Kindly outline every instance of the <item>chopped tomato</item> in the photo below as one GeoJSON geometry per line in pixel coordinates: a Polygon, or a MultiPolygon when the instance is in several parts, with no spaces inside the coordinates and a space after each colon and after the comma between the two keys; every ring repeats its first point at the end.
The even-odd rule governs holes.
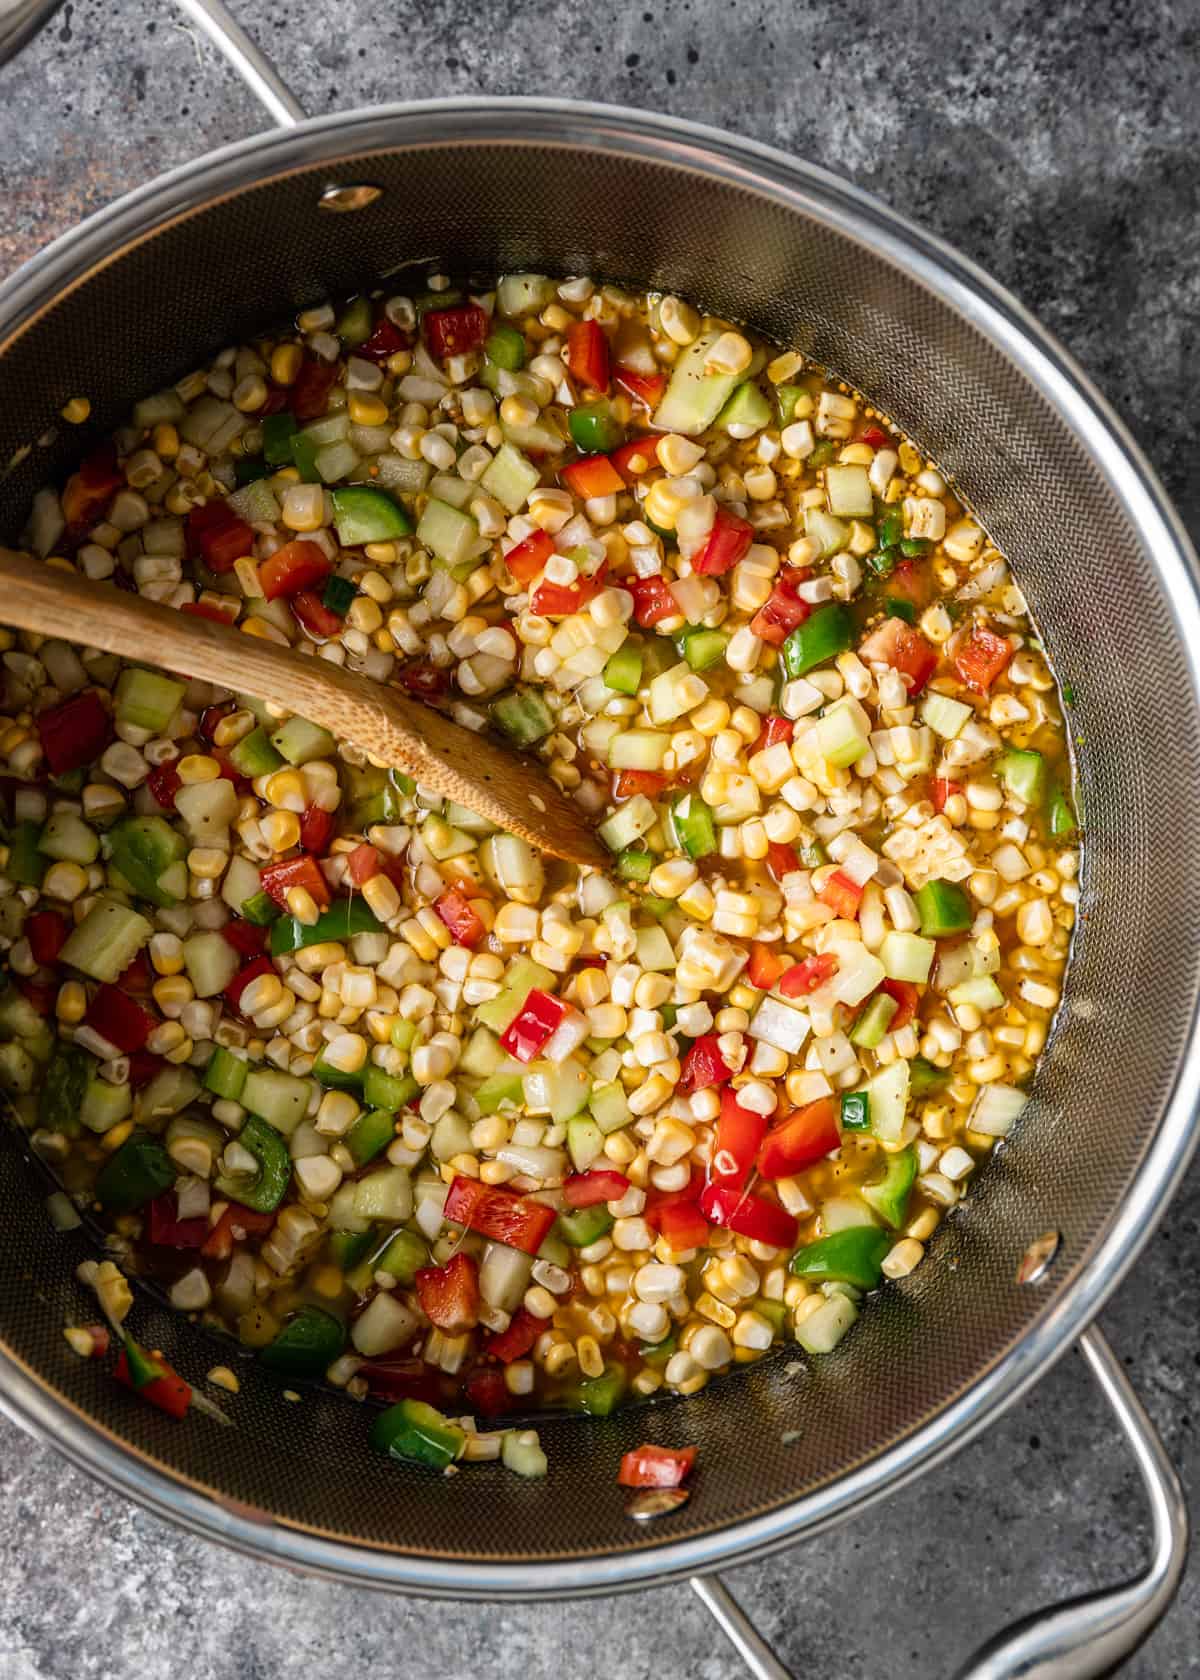
{"type": "Polygon", "coordinates": [[[157,978],[151,967],[147,953],[143,950],[136,955],[119,977],[117,984],[123,992],[138,995],[145,995],[149,993],[157,978]]]}
{"type": "Polygon", "coordinates": [[[144,1048],[147,1039],[157,1024],[156,1020],[119,987],[112,984],[101,984],[91,999],[85,1017],[86,1024],[124,1055],[144,1048]]]}
{"type": "Polygon", "coordinates": [[[159,806],[165,809],[173,809],[175,797],[182,784],[174,762],[166,762],[154,768],[148,776],[146,785],[159,806]]]}
{"type": "Polygon", "coordinates": [[[791,742],[794,729],[794,721],[772,712],[765,717],[762,729],[750,749],[750,757],[776,744],[791,742]]]}
{"type": "Polygon", "coordinates": [[[708,1222],[695,1204],[677,1200],[662,1207],[656,1217],[659,1233],[672,1251],[676,1254],[707,1245],[709,1235],[708,1222]]]}
{"type": "Polygon", "coordinates": [[[260,586],[267,600],[293,596],[325,580],[332,571],[332,563],[316,542],[297,539],[284,544],[259,566],[258,573],[260,586]]]}
{"type": "Polygon", "coordinates": [[[452,887],[446,891],[435,901],[434,908],[437,915],[450,932],[457,945],[474,949],[484,937],[487,931],[483,922],[473,908],[465,892],[460,887],[452,887]]]}
{"type": "Polygon", "coordinates": [[[689,1048],[683,1062],[681,1075],[677,1088],[681,1093],[690,1094],[697,1091],[724,1084],[732,1077],[732,1071],[725,1062],[719,1047],[719,1033],[706,1033],[697,1038],[689,1048]]]}
{"type": "Polygon", "coordinates": [[[381,872],[379,851],[372,845],[363,841],[346,857],[350,879],[355,886],[361,886],[381,872]]]}
{"type": "Polygon", "coordinates": [[[896,1032],[909,1024],[915,1018],[920,994],[916,984],[900,980],[886,979],[878,986],[878,991],[892,998],[897,1003],[897,1008],[888,1025],[888,1032],[896,1032]]]}
{"type": "Polygon", "coordinates": [[[303,850],[312,854],[321,854],[325,852],[332,836],[334,825],[334,813],[323,809],[312,803],[303,812],[300,824],[300,844],[303,850]]]}
{"type": "Polygon", "coordinates": [[[608,460],[628,484],[658,465],[657,452],[657,439],[651,436],[638,438],[620,446],[609,454],[608,460]]]}
{"type": "Polygon", "coordinates": [[[450,1335],[461,1335],[474,1328],[478,1321],[480,1301],[477,1261],[460,1251],[444,1266],[417,1269],[414,1279],[415,1289],[423,1312],[437,1328],[450,1335]]]}
{"type": "Polygon", "coordinates": [[[602,393],[607,391],[610,378],[610,361],[608,341],[599,323],[593,320],[573,322],[567,332],[567,367],[574,379],[593,390],[602,393]]]}
{"type": "Polygon", "coordinates": [[[784,973],[779,982],[780,994],[786,997],[802,996],[814,992],[837,972],[839,959],[833,953],[820,953],[805,958],[784,973]]]}
{"type": "Polygon", "coordinates": [[[188,514],[186,526],[187,551],[191,557],[199,556],[211,572],[220,574],[232,570],[237,559],[253,553],[254,534],[249,524],[233,511],[226,502],[218,498],[192,509],[188,514]]]}
{"type": "Polygon", "coordinates": [[[229,945],[241,955],[248,958],[261,954],[266,948],[268,937],[268,929],[240,918],[233,918],[222,926],[220,930],[222,936],[229,945]]]}
{"type": "Polygon", "coordinates": [[[449,671],[425,662],[420,662],[404,667],[399,673],[399,680],[408,691],[427,702],[443,698],[448,690],[450,682],[449,671]]]}
{"type": "Polygon", "coordinates": [[[885,580],[882,591],[885,596],[908,601],[916,611],[922,611],[932,598],[934,585],[929,561],[925,559],[904,559],[897,564],[885,580]]]}
{"type": "Polygon", "coordinates": [[[776,882],[780,882],[788,874],[799,871],[802,867],[799,855],[791,844],[779,842],[769,842],[768,846],[767,863],[768,871],[776,882]]]}
{"type": "Polygon", "coordinates": [[[234,702],[228,701],[207,706],[201,714],[197,729],[198,735],[211,747],[214,743],[216,732],[219,726],[236,708],[234,702]]]}
{"type": "Polygon", "coordinates": [[[753,541],[753,529],[750,524],[718,504],[711,530],[704,544],[691,560],[693,572],[700,575],[725,575],[744,558],[753,541]]]}
{"type": "Polygon", "coordinates": [[[746,972],[746,976],[750,984],[760,990],[768,991],[774,986],[787,967],[785,959],[781,957],[769,946],[760,942],[751,943],[749,961],[746,972]]]}
{"type": "Polygon", "coordinates": [[[740,1188],[744,1185],[752,1167],[767,1126],[767,1118],[740,1104],[733,1088],[726,1087],[721,1094],[721,1104],[709,1174],[711,1184],[740,1188]]]}
{"type": "Polygon", "coordinates": [[[253,958],[238,971],[224,988],[223,995],[235,1011],[240,1010],[242,994],[251,981],[265,974],[274,973],[274,966],[269,956],[263,954],[253,958]]]}
{"type": "Polygon", "coordinates": [[[625,481],[606,455],[599,454],[582,458],[561,469],[560,476],[570,490],[582,499],[596,498],[619,493],[625,488],[625,481]]]}
{"type": "Polygon", "coordinates": [[[786,1177],[802,1171],[836,1150],[840,1143],[836,1104],[832,1097],[824,1097],[798,1110],[770,1130],[763,1141],[757,1160],[758,1171],[767,1179],[786,1177]]]}
{"type": "Polygon", "coordinates": [[[725,1184],[711,1183],[701,1193],[700,1209],[710,1222],[753,1240],[778,1248],[790,1248],[795,1245],[798,1229],[797,1220],[778,1203],[725,1184]]]}
{"type": "Polygon", "coordinates": [[[129,1084],[135,1092],[145,1088],[162,1070],[167,1064],[164,1058],[143,1050],[132,1054],[129,1058],[129,1084]]]}
{"type": "Polygon", "coordinates": [[[856,919],[864,890],[838,869],[827,880],[818,896],[820,900],[834,910],[836,916],[849,920],[856,919]]]}
{"type": "MultiPolygon", "coordinates": [[[[807,619],[813,609],[799,597],[792,584],[781,578],[775,585],[770,596],[751,621],[750,630],[761,640],[771,646],[780,647],[790,634],[807,619]]],[[[807,569],[796,568],[803,576],[807,577],[807,569]]]]}
{"type": "Polygon", "coordinates": [[[565,616],[577,612],[597,595],[604,584],[607,572],[606,562],[601,564],[593,575],[580,577],[573,585],[560,585],[544,581],[538,584],[531,597],[530,606],[534,613],[544,616],[565,616]]]}
{"type": "Polygon", "coordinates": [[[228,608],[218,607],[215,603],[202,601],[181,603],[179,610],[184,614],[205,619],[210,622],[225,625],[233,623],[237,616],[239,608],[237,602],[231,599],[228,608]]]}
{"type": "Polygon", "coordinates": [[[505,1331],[491,1334],[485,1343],[485,1350],[506,1365],[523,1358],[531,1351],[538,1338],[543,1332],[546,1321],[539,1319],[522,1306],[514,1315],[505,1331]]]}
{"type": "Polygon", "coordinates": [[[297,887],[306,889],[320,908],[327,908],[331,901],[330,889],[320,869],[311,856],[300,856],[266,865],[261,872],[261,887],[281,909],[287,910],[287,891],[297,887]]]}
{"type": "Polygon", "coordinates": [[[629,1188],[630,1182],[623,1174],[613,1169],[601,1168],[571,1175],[563,1183],[563,1195],[568,1207],[578,1209],[621,1199],[629,1188]]]}
{"type": "Polygon", "coordinates": [[[31,914],[25,921],[23,930],[35,961],[40,966],[48,966],[55,962],[68,936],[68,928],[64,919],[57,911],[43,910],[31,914]]]}
{"type": "Polygon", "coordinates": [[[36,725],[46,761],[52,774],[62,775],[99,759],[113,737],[112,720],[95,689],[87,689],[37,714],[36,725]]]}
{"type": "Polygon", "coordinates": [[[265,1236],[273,1226],[275,1214],[258,1212],[231,1202],[211,1230],[201,1249],[202,1257],[224,1261],[231,1257],[235,1245],[251,1237],[265,1236]]]}
{"type": "Polygon", "coordinates": [[[948,779],[939,777],[933,779],[932,790],[932,801],[936,812],[942,812],[945,807],[947,800],[956,795],[962,794],[964,790],[963,785],[948,779]]]}
{"type": "Polygon", "coordinates": [[[387,360],[393,354],[408,347],[408,337],[384,315],[376,324],[369,338],[355,349],[354,355],[376,362],[387,360]]]}
{"type": "Polygon", "coordinates": [[[314,357],[306,357],[290,390],[289,407],[298,421],[311,421],[325,414],[329,394],[336,380],[339,369],[338,363],[322,361],[314,357]]]}
{"type": "Polygon", "coordinates": [[[906,678],[911,696],[919,694],[937,666],[938,656],[936,649],[917,631],[912,628],[900,617],[889,617],[863,641],[859,649],[859,657],[865,661],[885,663],[906,678]]]}
{"type": "Polygon", "coordinates": [[[68,530],[72,535],[82,535],[86,528],[96,523],[115,493],[124,486],[125,480],[117,465],[115,448],[107,443],[83,461],[77,471],[68,479],[61,496],[62,513],[68,530]]]}
{"type": "Polygon", "coordinates": [[[503,1242],[528,1254],[536,1254],[556,1217],[555,1209],[539,1201],[459,1175],[452,1181],[444,1209],[444,1219],[467,1227],[493,1240],[503,1242]]]}
{"type": "Polygon", "coordinates": [[[668,784],[668,778],[662,772],[638,770],[621,770],[616,776],[614,786],[614,798],[620,800],[632,797],[640,794],[652,799],[662,794],[668,784]]]}
{"type": "Polygon", "coordinates": [[[669,1449],[646,1443],[622,1455],[617,1484],[627,1487],[661,1487],[672,1488],[680,1486],[694,1464],[697,1452],[694,1446],[679,1450],[669,1449]]]}
{"type": "Polygon", "coordinates": [[[47,1017],[54,1011],[58,989],[57,984],[43,984],[33,979],[23,976],[13,976],[13,982],[18,990],[39,1014],[47,1017]]]}
{"type": "Polygon", "coordinates": [[[876,450],[884,447],[889,441],[887,434],[880,428],[870,424],[860,435],[860,440],[876,450]]]}
{"type": "Polygon", "coordinates": [[[463,305],[444,309],[427,311],[424,315],[422,325],[431,353],[440,359],[481,349],[487,337],[490,325],[489,317],[483,309],[476,305],[463,305]]]}
{"type": "Polygon", "coordinates": [[[417,1357],[386,1356],[378,1360],[367,1361],[359,1367],[358,1373],[366,1382],[371,1395],[392,1404],[404,1400],[418,1400],[438,1407],[443,1400],[438,1371],[417,1357]]]}
{"type": "Polygon", "coordinates": [[[512,1407],[513,1401],[509,1394],[503,1373],[495,1367],[479,1366],[467,1377],[464,1387],[468,1399],[475,1412],[487,1418],[499,1416],[512,1407]]]}
{"type": "Polygon", "coordinates": [[[681,610],[665,579],[660,575],[648,577],[630,577],[622,580],[622,587],[634,596],[634,618],[640,627],[649,628],[671,617],[682,618],[681,610]]]}
{"type": "Polygon", "coordinates": [[[508,570],[518,583],[528,584],[542,571],[555,550],[553,540],[548,533],[539,530],[534,532],[510,549],[504,558],[508,570]]]}
{"type": "Polygon", "coordinates": [[[501,1046],[520,1061],[527,1063],[533,1060],[547,1044],[567,1013],[568,1005],[561,999],[534,986],[530,991],[513,1021],[500,1037],[501,1046]]]}
{"type": "Polygon", "coordinates": [[[340,634],[345,628],[344,620],[336,613],[325,606],[315,591],[301,590],[290,597],[288,603],[294,616],[311,639],[328,640],[340,634]]]}
{"type": "Polygon", "coordinates": [[[979,692],[986,693],[1008,664],[1015,650],[1008,639],[995,633],[983,625],[976,625],[971,636],[959,649],[954,658],[955,669],[965,684],[979,692]]]}
{"type": "Polygon", "coordinates": [[[666,388],[666,374],[646,375],[618,364],[614,376],[617,382],[649,409],[653,410],[659,403],[666,388]]]}
{"type": "Polygon", "coordinates": [[[152,1246],[182,1249],[201,1249],[209,1234],[208,1217],[200,1216],[181,1220],[178,1215],[177,1194],[172,1190],[153,1198],[148,1205],[147,1239],[152,1246]]]}

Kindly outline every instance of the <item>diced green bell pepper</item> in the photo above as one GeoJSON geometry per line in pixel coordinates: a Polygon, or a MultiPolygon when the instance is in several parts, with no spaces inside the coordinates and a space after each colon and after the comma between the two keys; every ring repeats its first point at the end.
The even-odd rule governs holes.
{"type": "Polygon", "coordinates": [[[689,792],[676,801],[672,808],[672,826],[677,843],[686,856],[694,861],[710,855],[717,850],[717,840],[712,811],[696,792],[689,792]]]}
{"type": "Polygon", "coordinates": [[[345,348],[354,349],[370,337],[372,329],[372,315],[369,300],[361,295],[351,299],[345,306],[336,324],[335,331],[345,348]]]}
{"type": "Polygon", "coordinates": [[[624,429],[613,413],[611,402],[604,398],[575,406],[569,411],[568,421],[571,437],[577,448],[586,454],[607,453],[620,445],[624,439],[624,429]]]}
{"type": "Polygon", "coordinates": [[[219,1098],[236,1102],[240,1099],[249,1070],[248,1062],[224,1047],[216,1046],[205,1072],[204,1087],[219,1098]]]}
{"type": "MultiPolygon", "coordinates": [[[[358,1116],[345,1135],[344,1141],[357,1167],[363,1166],[391,1144],[395,1137],[395,1112],[379,1108],[372,1108],[358,1116]]],[[[411,1081],[415,1092],[417,1082],[411,1081]]]]}
{"type": "Polygon", "coordinates": [[[826,438],[818,440],[814,448],[807,459],[807,465],[810,470],[825,466],[833,460],[836,450],[836,446],[832,440],[826,438]]]}
{"type": "Polygon", "coordinates": [[[871,998],[851,1030],[850,1040],[857,1048],[874,1049],[881,1042],[898,1007],[896,999],[881,991],[871,998]]]}
{"type": "Polygon", "coordinates": [[[853,619],[845,605],[834,602],[820,607],[788,636],[781,650],[784,669],[789,678],[799,677],[852,647],[854,639],[853,619]]]}
{"type": "Polygon", "coordinates": [[[100,1171],[95,1183],[96,1198],[107,1212],[124,1213],[134,1211],[174,1184],[177,1174],[176,1168],[162,1144],[155,1138],[144,1132],[135,1132],[118,1149],[100,1171]]]}
{"type": "Polygon", "coordinates": [[[904,597],[886,596],[884,604],[886,613],[890,617],[896,617],[911,625],[915,624],[916,612],[913,603],[904,597]]]}
{"type": "Polygon", "coordinates": [[[262,1364],[283,1375],[293,1377],[319,1377],[332,1362],[338,1358],[345,1347],[346,1333],[344,1324],[329,1312],[311,1305],[305,1305],[285,1324],[273,1340],[260,1354],[262,1364]]]}
{"type": "Polygon", "coordinates": [[[271,469],[262,455],[253,457],[239,456],[234,463],[234,471],[235,483],[238,488],[243,488],[251,484],[259,482],[271,475],[271,469]]]}
{"type": "Polygon", "coordinates": [[[863,1184],[862,1189],[863,1200],[893,1229],[897,1229],[904,1223],[911,1191],[917,1175],[918,1163],[916,1150],[911,1145],[886,1157],[884,1174],[878,1182],[863,1184]]]}
{"type": "Polygon", "coordinates": [[[643,883],[647,881],[654,868],[655,860],[652,853],[630,847],[621,853],[616,860],[616,873],[620,879],[643,883]]]}
{"type": "Polygon", "coordinates": [[[586,1208],[560,1213],[555,1228],[557,1235],[572,1248],[584,1248],[597,1241],[611,1230],[616,1220],[604,1203],[598,1203],[586,1208]]]}
{"type": "Polygon", "coordinates": [[[874,1226],[860,1225],[846,1228],[799,1249],[792,1256],[788,1269],[796,1276],[820,1281],[841,1281],[865,1290],[877,1288],[882,1276],[882,1261],[892,1245],[892,1238],[874,1226]]]}
{"type": "Polygon", "coordinates": [[[282,1200],[290,1180],[292,1164],[287,1142],[283,1136],[258,1115],[250,1114],[245,1119],[236,1141],[259,1162],[259,1173],[250,1182],[238,1175],[221,1175],[215,1180],[218,1193],[258,1212],[272,1212],[282,1200]]]}
{"type": "Polygon", "coordinates": [[[420,1464],[443,1471],[460,1456],[465,1446],[465,1433],[428,1403],[409,1399],[392,1406],[377,1417],[371,1429],[370,1440],[374,1448],[404,1462],[420,1464]]]}
{"type": "Polygon", "coordinates": [[[298,430],[298,423],[291,413],[286,411],[264,417],[261,423],[264,459],[272,466],[283,466],[292,464],[291,440],[298,430]]]}
{"type": "Polygon", "coordinates": [[[387,492],[372,486],[353,485],[336,488],[331,491],[335,525],[340,543],[344,546],[359,546],[371,543],[390,541],[412,534],[414,528],[412,520],[402,506],[387,492]]]}
{"type": "Polygon", "coordinates": [[[398,1076],[389,1075],[381,1068],[369,1064],[364,1074],[363,1083],[364,1101],[370,1108],[384,1110],[394,1114],[407,1105],[420,1089],[415,1079],[409,1074],[398,1076]]]}
{"type": "Polygon", "coordinates": [[[39,848],[38,842],[41,834],[41,824],[23,820],[15,825],[9,849],[9,857],[5,872],[9,879],[19,885],[31,887],[40,886],[46,867],[46,860],[39,848]]]}
{"type": "Polygon", "coordinates": [[[126,1331],[121,1338],[126,1357],[130,1383],[134,1390],[139,1392],[162,1378],[165,1374],[160,1364],[136,1342],[126,1331]]]}
{"type": "Polygon", "coordinates": [[[644,1362],[653,1367],[661,1367],[667,1364],[678,1348],[677,1336],[672,1332],[655,1344],[641,1344],[639,1351],[644,1362]]]}
{"type": "Polygon", "coordinates": [[[844,1092],[841,1097],[841,1127],[842,1131],[870,1132],[870,1109],[869,1094],[865,1091],[844,1092]]]}
{"type": "Polygon", "coordinates": [[[278,920],[281,914],[279,908],[266,892],[259,891],[243,902],[241,908],[242,917],[257,926],[266,927],[278,920]]]}
{"type": "Polygon", "coordinates": [[[1052,838],[1064,839],[1074,834],[1077,828],[1076,818],[1066,795],[1061,786],[1056,785],[1051,792],[1047,817],[1049,832],[1052,838]]]}
{"type": "Polygon", "coordinates": [[[939,878],[927,882],[914,894],[914,904],[920,919],[920,935],[929,938],[940,938],[963,932],[970,928],[973,918],[970,902],[964,890],[955,883],[939,878]]]}
{"type": "Polygon", "coordinates": [[[322,1051],[318,1056],[311,1069],[312,1077],[325,1088],[347,1091],[361,1098],[364,1073],[360,1070],[352,1073],[336,1067],[326,1060],[322,1051]]]}
{"type": "Polygon", "coordinates": [[[593,1416],[602,1417],[609,1416],[619,1403],[625,1391],[625,1374],[621,1366],[608,1364],[601,1375],[581,1381],[577,1392],[579,1408],[593,1416]]]}
{"type": "Polygon", "coordinates": [[[55,1047],[53,1058],[46,1070],[38,1097],[37,1117],[39,1127],[75,1136],[80,1128],[80,1111],[85,1091],[96,1063],[83,1049],[59,1043],[55,1047]]]}
{"type": "Polygon", "coordinates": [[[342,617],[346,615],[358,594],[356,586],[349,578],[334,574],[328,578],[322,596],[322,603],[326,608],[342,617]]]}
{"type": "Polygon", "coordinates": [[[781,428],[788,426],[792,421],[797,405],[807,394],[803,387],[787,383],[777,386],[775,391],[778,413],[779,424],[781,428]]]}
{"type": "Polygon", "coordinates": [[[880,548],[885,550],[899,545],[903,538],[903,528],[904,518],[902,508],[893,504],[886,507],[879,515],[876,522],[876,533],[880,548]]]}
{"type": "Polygon", "coordinates": [[[314,440],[301,431],[297,431],[289,438],[289,446],[292,462],[304,483],[323,483],[322,477],[316,465],[319,449],[314,440]]]}
{"type": "Polygon", "coordinates": [[[676,640],[677,648],[694,672],[704,672],[724,660],[729,636],[722,631],[688,626],[676,640]]]}
{"type": "Polygon", "coordinates": [[[907,558],[919,558],[931,552],[932,544],[928,539],[912,538],[902,538],[899,543],[901,554],[907,558]]]}
{"type": "Polygon", "coordinates": [[[909,1061],[909,1094],[913,1097],[920,1097],[928,1095],[944,1087],[950,1078],[949,1070],[940,1068],[922,1056],[917,1056],[909,1061]]]}
{"type": "Polygon", "coordinates": [[[363,1232],[331,1231],[327,1240],[327,1250],[331,1258],[343,1273],[350,1273],[367,1256],[375,1241],[375,1233],[369,1229],[363,1232]]]}
{"type": "Polygon", "coordinates": [[[384,928],[361,897],[338,900],[319,916],[315,924],[305,925],[290,916],[280,916],[272,925],[270,940],[271,955],[276,956],[324,942],[344,942],[360,934],[381,932],[384,928]]]}
{"type": "Polygon", "coordinates": [[[526,345],[524,335],[517,329],[507,325],[497,325],[492,331],[485,342],[484,351],[486,358],[497,368],[513,373],[524,367],[526,359],[526,345]]]}

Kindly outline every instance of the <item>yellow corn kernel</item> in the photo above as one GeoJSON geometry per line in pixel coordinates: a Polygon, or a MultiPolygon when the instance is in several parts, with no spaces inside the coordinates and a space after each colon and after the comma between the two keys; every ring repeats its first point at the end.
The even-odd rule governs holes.
{"type": "Polygon", "coordinates": [[[299,373],[303,358],[301,347],[294,343],[285,343],[276,347],[271,356],[270,363],[271,378],[277,385],[286,386],[292,385],[299,373]]]}
{"type": "Polygon", "coordinates": [[[379,920],[386,923],[391,921],[401,910],[401,899],[398,891],[393,882],[384,874],[380,873],[367,881],[362,888],[363,897],[369,907],[379,920]]]}
{"type": "Polygon", "coordinates": [[[574,1347],[581,1371],[585,1377],[597,1377],[603,1374],[604,1368],[603,1354],[594,1336],[581,1336],[574,1347]]]}
{"type": "Polygon", "coordinates": [[[55,1011],[57,1019],[67,1025],[74,1025],[83,1019],[87,1006],[86,993],[81,983],[69,980],[61,986],[56,997],[55,1011]]]}
{"type": "Polygon", "coordinates": [[[286,634],[270,621],[260,618],[248,618],[240,626],[242,633],[255,638],[268,641],[276,645],[285,646],[291,645],[286,634]]]}
{"type": "Polygon", "coordinates": [[[699,1296],[695,1303],[696,1311],[712,1322],[726,1329],[732,1328],[736,1321],[737,1315],[732,1308],[719,1301],[711,1294],[706,1291],[699,1296]]]}
{"type": "Polygon", "coordinates": [[[163,460],[172,459],[179,453],[180,443],[178,431],[174,425],[164,422],[154,428],[151,439],[152,448],[163,460]]]}
{"type": "Polygon", "coordinates": [[[357,391],[349,393],[347,407],[351,423],[368,426],[380,426],[386,424],[388,419],[388,406],[378,395],[357,391]]]}
{"type": "Polygon", "coordinates": [[[257,564],[251,556],[241,556],[235,562],[234,571],[244,596],[248,599],[262,598],[264,592],[259,577],[257,564]]]}
{"type": "Polygon", "coordinates": [[[301,828],[299,817],[293,811],[276,809],[264,815],[260,821],[260,828],[264,838],[276,853],[283,852],[299,845],[301,828]]]}
{"type": "Polygon", "coordinates": [[[197,754],[188,754],[177,760],[176,771],[183,785],[189,785],[213,782],[220,777],[220,766],[217,760],[209,755],[197,754]]]}
{"type": "Polygon", "coordinates": [[[132,1133],[134,1126],[133,1119],[129,1118],[113,1127],[101,1137],[101,1148],[108,1153],[113,1152],[123,1144],[132,1133]]]}
{"type": "Polygon", "coordinates": [[[318,905],[309,891],[300,885],[288,888],[285,897],[288,910],[303,926],[314,926],[318,920],[320,913],[318,905]]]}
{"type": "Polygon", "coordinates": [[[74,397],[67,402],[60,411],[63,419],[71,424],[82,424],[88,419],[91,413],[91,401],[85,397],[74,397]]]}
{"type": "Polygon", "coordinates": [[[263,795],[273,806],[301,815],[308,805],[304,778],[298,769],[289,768],[274,772],[265,779],[262,788],[263,795]]]}

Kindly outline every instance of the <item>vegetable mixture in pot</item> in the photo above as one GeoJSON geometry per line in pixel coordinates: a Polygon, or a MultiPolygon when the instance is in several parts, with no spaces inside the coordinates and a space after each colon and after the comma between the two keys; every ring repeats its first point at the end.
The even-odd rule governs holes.
{"type": "MultiPolygon", "coordinates": [[[[433,276],[424,295],[361,297],[234,349],[136,406],[129,423],[35,504],[25,540],[45,560],[404,687],[473,729],[501,731],[592,811],[613,863],[605,874],[557,864],[296,716],[61,641],[4,632],[1,1076],[34,1150],[62,1179],[51,1209],[63,1226],[94,1210],[107,1228],[108,1261],[84,1268],[116,1330],[131,1301],[126,1275],[158,1283],[178,1309],[234,1336],[285,1378],[311,1376],[394,1403],[374,1426],[378,1446],[431,1465],[499,1454],[528,1475],[545,1467],[530,1433],[475,1433],[452,1421],[562,1404],[605,1415],[627,1395],[694,1394],[716,1373],[787,1343],[829,1354],[885,1279],[903,1278],[1017,1114],[1059,999],[1078,891],[1078,837],[1056,684],[1006,564],[934,464],[855,391],[795,351],[777,351],[679,299],[521,273],[481,293],[433,276]]],[[[168,1410],[187,1409],[189,1386],[126,1335],[116,1375],[168,1410]]],[[[79,1352],[108,1351],[100,1327],[68,1332],[79,1352]]]]}

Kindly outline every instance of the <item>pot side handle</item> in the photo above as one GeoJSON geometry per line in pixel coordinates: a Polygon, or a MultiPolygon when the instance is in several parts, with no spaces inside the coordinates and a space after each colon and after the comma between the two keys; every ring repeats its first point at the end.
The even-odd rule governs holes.
{"type": "MultiPolygon", "coordinates": [[[[1080,1337],[1079,1346],[1132,1448],[1150,1503],[1154,1550],[1148,1570],[1129,1583],[1096,1592],[1032,1614],[994,1636],[958,1670],[954,1680],[1095,1680],[1111,1672],[1134,1651],[1164,1615],[1181,1580],[1188,1549],[1188,1516],[1184,1492],[1161,1440],[1107,1339],[1094,1324],[1080,1337]]],[[[755,1680],[790,1680],[787,1674],[718,1577],[695,1577],[689,1583],[729,1638],[755,1680]]]]}
{"type": "Polygon", "coordinates": [[[0,0],[0,65],[9,62],[48,21],[61,5],[62,0],[0,0]]]}

